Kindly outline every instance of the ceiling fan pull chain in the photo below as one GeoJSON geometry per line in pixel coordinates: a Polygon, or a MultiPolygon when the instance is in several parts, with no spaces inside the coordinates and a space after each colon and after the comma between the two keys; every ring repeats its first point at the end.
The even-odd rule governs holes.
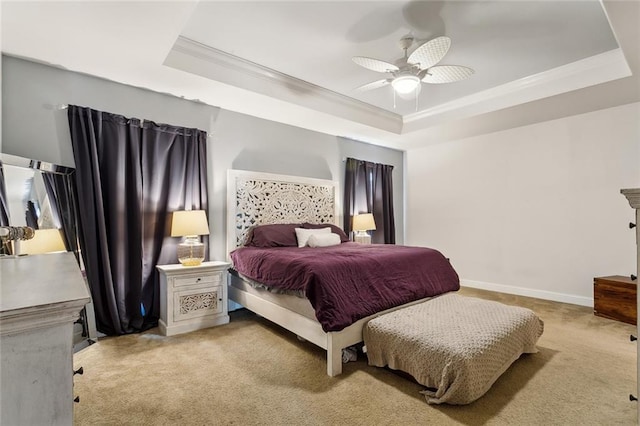
{"type": "Polygon", "coordinates": [[[396,109],[396,92],[397,91],[393,90],[393,108],[396,109]]]}

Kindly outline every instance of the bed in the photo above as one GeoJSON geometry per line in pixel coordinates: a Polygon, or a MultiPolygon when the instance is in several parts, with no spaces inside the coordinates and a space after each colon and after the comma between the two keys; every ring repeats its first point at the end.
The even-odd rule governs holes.
{"type": "MultiPolygon", "coordinates": [[[[245,243],[257,225],[284,224],[316,224],[337,226],[340,222],[337,182],[326,180],[233,170],[229,170],[227,178],[227,245],[229,256],[245,243]]],[[[437,294],[459,289],[458,276],[439,252],[435,251],[439,257],[436,262],[442,265],[444,259],[450,271],[444,272],[447,276],[445,285],[426,292],[407,289],[408,294],[388,305],[380,304],[368,307],[368,311],[353,316],[350,320],[328,325],[309,300],[292,294],[287,287],[283,293],[268,291],[251,277],[231,270],[229,288],[229,299],[277,324],[327,351],[327,375],[338,376],[342,371],[342,349],[363,341],[363,328],[367,321],[380,315],[422,302],[437,294]]],[[[349,251],[375,250],[373,246],[366,248],[355,243],[345,242],[338,248],[349,251]]],[[[319,248],[304,248],[292,249],[303,256],[305,252],[326,253],[319,248]]],[[[254,258],[259,260],[267,255],[254,252],[254,258]]],[[[314,305],[326,296],[322,294],[314,300],[314,305]]],[[[406,277],[402,280],[409,285],[412,277],[406,277]]],[[[277,286],[277,282],[271,282],[269,286],[277,286]]],[[[379,246],[380,250],[393,248],[379,246]]],[[[420,251],[431,249],[413,248],[420,251]]]]}

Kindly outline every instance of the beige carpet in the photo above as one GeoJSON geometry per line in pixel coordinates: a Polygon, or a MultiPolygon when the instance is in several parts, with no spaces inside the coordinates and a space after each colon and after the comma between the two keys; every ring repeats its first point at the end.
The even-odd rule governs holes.
{"type": "Polygon", "coordinates": [[[636,345],[629,342],[629,334],[636,332],[634,326],[594,316],[589,308],[463,288],[462,294],[496,300],[533,309],[545,321],[545,331],[538,344],[540,353],[524,355],[511,366],[482,398],[467,406],[429,406],[419,393],[421,386],[389,370],[369,367],[365,358],[344,365],[344,374],[333,379],[325,375],[325,352],[309,343],[299,341],[294,335],[246,311],[233,312],[231,324],[172,337],[160,337],[156,328],[142,334],[103,339],[75,355],[75,368],[84,367],[84,375],[75,377],[74,393],[82,399],[75,405],[75,424],[80,425],[336,425],[454,425],[637,425],[636,403],[629,402],[628,395],[636,390],[636,345]]]}

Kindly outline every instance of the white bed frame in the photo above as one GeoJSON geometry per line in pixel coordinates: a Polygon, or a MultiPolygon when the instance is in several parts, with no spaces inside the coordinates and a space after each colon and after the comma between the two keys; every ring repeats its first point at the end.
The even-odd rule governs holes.
{"type": "MultiPolygon", "coordinates": [[[[248,229],[254,225],[278,223],[331,223],[339,226],[341,216],[339,212],[338,183],[334,181],[236,170],[227,170],[227,243],[228,253],[243,244],[248,229]]],[[[370,319],[395,310],[421,302],[426,299],[416,301],[390,309],[362,319],[338,332],[324,332],[319,322],[230,285],[229,290],[229,298],[235,302],[311,342],[327,351],[327,374],[332,377],[342,373],[342,349],[361,342],[363,327],[370,319]]]]}

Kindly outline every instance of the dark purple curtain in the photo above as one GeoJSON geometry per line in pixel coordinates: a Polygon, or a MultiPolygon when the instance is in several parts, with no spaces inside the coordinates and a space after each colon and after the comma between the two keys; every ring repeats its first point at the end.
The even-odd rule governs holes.
{"type": "Polygon", "coordinates": [[[159,314],[159,285],[156,264],[176,263],[176,246],[180,241],[168,237],[171,217],[170,212],[188,208],[208,211],[206,169],[206,131],[159,124],[71,105],[68,112],[76,169],[80,245],[95,309],[98,330],[111,336],[141,331],[157,325],[159,314]]]}
{"type": "Polygon", "coordinates": [[[352,219],[354,215],[362,213],[372,213],[376,224],[376,230],[372,232],[372,243],[395,244],[395,224],[393,206],[393,193],[392,176],[393,166],[370,162],[351,158],[347,158],[345,168],[344,229],[348,235],[352,230],[352,219]]]}
{"type": "Polygon", "coordinates": [[[34,203],[30,199],[27,203],[27,207],[25,211],[25,221],[27,226],[32,228],[35,230],[39,229],[38,220],[38,215],[34,203]]]}
{"type": "Polygon", "coordinates": [[[0,161],[0,226],[9,226],[9,213],[8,202],[5,185],[4,171],[4,167],[2,161],[0,161]]]}
{"type": "MultiPolygon", "coordinates": [[[[9,213],[8,202],[5,185],[4,172],[4,167],[2,161],[0,161],[0,226],[9,226],[9,213]]],[[[7,240],[6,242],[0,241],[0,255],[12,255],[12,249],[11,242],[7,240]]]]}
{"type": "Polygon", "coordinates": [[[66,249],[77,254],[78,247],[77,242],[76,215],[77,217],[76,208],[77,210],[75,183],[72,176],[68,174],[48,173],[43,172],[42,175],[52,213],[53,222],[57,228],[62,229],[63,239],[66,249]]]}

